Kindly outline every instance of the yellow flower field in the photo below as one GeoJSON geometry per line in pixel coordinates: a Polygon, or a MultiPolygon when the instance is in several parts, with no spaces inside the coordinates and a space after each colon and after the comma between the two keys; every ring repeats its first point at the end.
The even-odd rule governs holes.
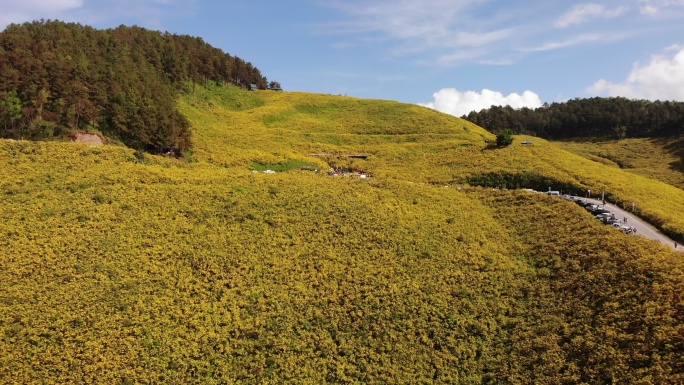
{"type": "Polygon", "coordinates": [[[392,102],[300,93],[248,92],[234,88],[200,87],[180,101],[181,109],[192,123],[194,150],[182,159],[140,154],[120,146],[0,140],[0,383],[49,384],[401,383],[678,383],[684,380],[681,295],[684,283],[684,262],[679,254],[661,245],[605,227],[571,202],[519,191],[469,186],[468,179],[490,173],[533,174],[577,188],[606,189],[615,200],[636,202],[642,213],[675,234],[684,234],[684,197],[681,189],[581,158],[537,138],[518,137],[508,149],[486,149],[484,140],[494,136],[467,122],[421,107],[392,102]],[[294,159],[312,167],[268,174],[251,168],[285,164],[294,159]],[[327,175],[330,167],[367,171],[369,179],[327,175]],[[335,156],[364,153],[366,159],[335,156]],[[535,146],[520,145],[528,138],[535,146]]]}

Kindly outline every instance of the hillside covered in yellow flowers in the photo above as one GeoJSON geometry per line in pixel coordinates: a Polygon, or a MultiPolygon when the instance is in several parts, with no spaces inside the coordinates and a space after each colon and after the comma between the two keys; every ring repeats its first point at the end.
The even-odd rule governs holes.
{"type": "Polygon", "coordinates": [[[506,149],[486,145],[495,137],[474,124],[421,107],[386,101],[304,93],[242,90],[236,87],[199,86],[179,99],[180,111],[190,123],[193,152],[180,159],[151,155],[114,145],[0,140],[0,383],[149,384],[302,383],[599,384],[616,383],[675,384],[684,382],[684,305],[684,259],[670,248],[602,225],[574,203],[512,188],[551,188],[570,192],[605,191],[611,202],[634,202],[639,214],[676,238],[684,235],[684,190],[575,155],[538,138],[520,136],[506,149]]]}

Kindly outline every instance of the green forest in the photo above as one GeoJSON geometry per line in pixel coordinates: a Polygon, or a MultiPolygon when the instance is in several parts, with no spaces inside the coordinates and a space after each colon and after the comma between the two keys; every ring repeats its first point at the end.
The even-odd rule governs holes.
{"type": "Polygon", "coordinates": [[[319,384],[323,383],[450,384],[684,384],[684,254],[667,245],[602,224],[575,202],[532,192],[523,188],[605,191],[608,201],[637,208],[633,212],[676,240],[684,243],[684,193],[679,169],[654,170],[653,153],[666,159],[668,141],[621,141],[630,147],[588,147],[579,142],[569,145],[517,133],[506,146],[495,146],[496,136],[476,123],[413,104],[302,92],[274,92],[255,68],[194,38],[125,27],[102,31],[74,24],[44,21],[8,27],[2,34],[3,132],[0,149],[0,384],[319,384]],[[97,132],[110,139],[104,144],[70,142],[64,136],[73,131],[97,132]],[[125,72],[106,52],[140,68],[125,72]],[[32,72],[15,65],[21,58],[34,66],[32,72]],[[183,156],[160,155],[172,147],[183,152],[183,156]],[[628,159],[634,170],[607,159],[628,159]],[[46,66],[29,49],[44,53],[46,66]]]}
{"type": "Polygon", "coordinates": [[[681,137],[684,133],[684,102],[633,100],[621,97],[602,98],[596,97],[583,99],[574,99],[559,103],[555,102],[535,109],[525,108],[515,109],[509,106],[493,106],[478,112],[474,111],[462,117],[486,129],[496,133],[508,128],[519,134],[525,134],[548,138],[556,138],[599,137],[621,139],[628,137],[681,137]]]}
{"type": "Polygon", "coordinates": [[[178,111],[177,98],[193,84],[209,82],[238,85],[246,88],[253,84],[262,89],[268,88],[267,79],[251,64],[211,46],[199,38],[147,30],[143,28],[121,26],[115,29],[99,30],[78,24],[55,21],[37,21],[20,25],[10,25],[0,33],[0,137],[18,139],[50,139],[70,136],[73,131],[93,131],[131,147],[156,153],[191,149],[192,145],[188,120],[178,111]]]}

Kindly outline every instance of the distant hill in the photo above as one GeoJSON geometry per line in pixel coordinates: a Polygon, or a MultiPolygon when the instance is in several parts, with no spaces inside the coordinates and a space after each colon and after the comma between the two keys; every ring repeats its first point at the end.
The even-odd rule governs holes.
{"type": "Polygon", "coordinates": [[[588,159],[618,168],[653,179],[659,180],[684,190],[684,137],[658,137],[654,138],[642,138],[610,139],[574,138],[556,141],[553,143],[566,150],[583,156],[588,159]]]}
{"type": "Polygon", "coordinates": [[[73,131],[94,131],[134,148],[158,153],[172,150],[179,152],[192,146],[188,121],[178,110],[177,100],[181,92],[196,83],[212,82],[247,87],[252,83],[263,89],[267,87],[267,80],[252,64],[209,45],[200,38],[147,30],[143,28],[121,26],[115,29],[99,30],[78,24],[55,21],[37,21],[20,25],[10,25],[0,33],[0,137],[19,139],[47,139],[70,136],[73,131]]]}
{"type": "Polygon", "coordinates": [[[464,118],[494,133],[509,128],[518,133],[556,139],[562,138],[595,137],[621,139],[627,137],[671,137],[684,135],[684,102],[633,100],[620,97],[604,98],[597,97],[584,99],[573,99],[566,102],[548,104],[536,109],[493,106],[478,112],[473,111],[464,118]]]}

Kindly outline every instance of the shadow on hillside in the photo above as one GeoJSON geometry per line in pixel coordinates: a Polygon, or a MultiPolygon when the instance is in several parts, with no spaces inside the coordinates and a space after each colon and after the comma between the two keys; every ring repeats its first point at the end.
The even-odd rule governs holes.
{"type": "Polygon", "coordinates": [[[555,142],[563,142],[584,143],[603,143],[614,142],[616,139],[612,137],[563,137],[559,138],[546,138],[547,140],[555,142]]]}
{"type": "Polygon", "coordinates": [[[488,151],[500,149],[505,147],[498,147],[496,141],[487,141],[486,140],[485,145],[482,149],[482,151],[488,151]]]}
{"type": "MultiPolygon", "coordinates": [[[[647,139],[653,145],[662,148],[667,153],[673,155],[679,159],[676,161],[669,163],[669,168],[675,171],[682,172],[684,173],[684,138],[662,137],[655,137],[647,139]]],[[[615,142],[616,138],[604,137],[577,137],[573,138],[552,139],[555,141],[560,142],[583,142],[594,143],[615,142]]],[[[610,159],[608,160],[615,161],[614,159],[610,159]]]]}
{"type": "Polygon", "coordinates": [[[684,138],[680,138],[674,141],[672,138],[654,138],[649,140],[654,144],[664,149],[667,153],[675,156],[680,159],[669,164],[670,168],[676,171],[684,172],[684,138]]]}

